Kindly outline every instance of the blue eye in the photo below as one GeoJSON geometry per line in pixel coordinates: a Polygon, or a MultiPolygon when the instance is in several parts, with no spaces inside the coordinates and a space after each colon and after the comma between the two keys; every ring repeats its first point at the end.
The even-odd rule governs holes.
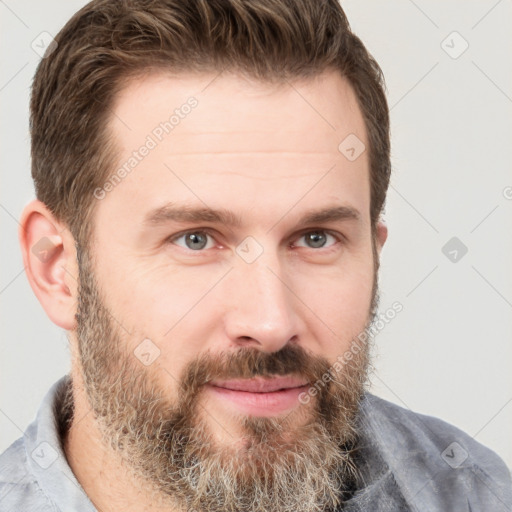
{"type": "MultiPolygon", "coordinates": [[[[192,230],[176,235],[168,241],[190,251],[199,252],[215,247],[215,241],[212,235],[206,231],[202,230],[192,230]]],[[[337,242],[341,241],[341,234],[339,237],[324,230],[319,229],[302,233],[297,240],[304,240],[306,244],[297,243],[293,245],[312,249],[326,249],[334,247],[337,242]]]]}
{"type": "Polygon", "coordinates": [[[332,244],[326,246],[330,247],[340,240],[333,235],[322,230],[313,231],[302,234],[300,238],[306,239],[307,247],[312,248],[325,248],[329,237],[335,241],[332,244]]]}
{"type": "Polygon", "coordinates": [[[199,251],[203,249],[207,249],[213,247],[213,242],[208,247],[208,238],[211,237],[209,234],[203,231],[189,231],[178,236],[171,241],[182,247],[195,251],[199,251]],[[184,241],[185,246],[176,242],[181,239],[185,240],[184,241]]]}

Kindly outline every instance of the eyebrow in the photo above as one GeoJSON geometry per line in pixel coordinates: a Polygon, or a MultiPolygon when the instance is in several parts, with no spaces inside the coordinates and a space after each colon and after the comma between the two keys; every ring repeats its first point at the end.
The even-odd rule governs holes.
{"type": "MultiPolygon", "coordinates": [[[[153,210],[148,213],[144,219],[144,224],[148,226],[158,226],[172,221],[177,222],[194,223],[205,222],[222,224],[229,227],[238,228],[242,226],[242,219],[231,211],[226,209],[214,209],[206,207],[193,207],[185,205],[177,205],[173,203],[167,203],[167,204],[153,210]]],[[[305,212],[298,222],[300,224],[310,224],[361,219],[361,214],[353,207],[340,205],[314,210],[310,210],[305,212]]]]}

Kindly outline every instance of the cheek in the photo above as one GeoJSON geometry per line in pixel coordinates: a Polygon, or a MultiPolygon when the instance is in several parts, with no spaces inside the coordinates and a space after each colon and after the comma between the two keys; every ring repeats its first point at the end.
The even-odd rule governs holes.
{"type": "Polygon", "coordinates": [[[204,296],[208,295],[224,272],[220,269],[194,267],[185,271],[181,268],[167,264],[163,268],[137,269],[133,270],[124,277],[114,291],[116,308],[124,318],[130,319],[131,323],[139,330],[144,327],[156,333],[161,337],[184,319],[194,315],[197,306],[204,296]]]}
{"type": "Polygon", "coordinates": [[[224,302],[215,292],[215,285],[225,272],[221,268],[218,272],[211,269],[201,269],[197,267],[189,272],[167,267],[165,272],[140,272],[131,274],[130,283],[120,301],[120,316],[130,323],[126,327],[130,332],[131,343],[135,345],[147,337],[156,344],[160,351],[156,366],[150,369],[166,368],[158,373],[163,385],[173,388],[181,377],[181,372],[183,368],[205,350],[222,314],[218,306],[224,302]]]}
{"type": "Polygon", "coordinates": [[[372,299],[374,269],[372,262],[367,262],[344,268],[340,266],[338,270],[308,276],[301,275],[294,284],[293,288],[299,291],[298,295],[304,303],[316,315],[310,320],[318,325],[322,322],[336,334],[338,342],[344,340],[348,343],[355,336],[364,331],[369,316],[372,299]]]}

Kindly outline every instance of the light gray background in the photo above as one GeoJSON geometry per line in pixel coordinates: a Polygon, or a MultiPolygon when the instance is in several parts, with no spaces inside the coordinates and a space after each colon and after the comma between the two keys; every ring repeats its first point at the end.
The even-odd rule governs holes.
{"type": "MultiPolygon", "coordinates": [[[[512,274],[510,267],[512,252],[512,66],[512,5],[510,0],[451,1],[353,0],[342,2],[352,26],[382,66],[387,82],[392,121],[392,149],[394,170],[385,215],[390,232],[381,263],[381,311],[397,300],[405,307],[378,335],[372,390],[376,394],[415,411],[440,417],[464,430],[495,451],[512,467],[512,274]],[[452,263],[441,250],[454,235],[467,246],[469,252],[452,263]],[[454,30],[470,45],[458,58],[450,57],[459,53],[464,43],[454,30]]],[[[0,203],[1,249],[0,276],[1,331],[0,358],[0,452],[20,436],[34,415],[49,386],[70,368],[66,334],[50,322],[27,283],[17,240],[17,221],[25,203],[33,197],[30,164],[28,124],[29,86],[39,58],[30,46],[43,30],[55,35],[69,18],[85,1],[42,1],[0,0],[1,75],[0,80],[1,124],[1,182],[0,203]]]]}

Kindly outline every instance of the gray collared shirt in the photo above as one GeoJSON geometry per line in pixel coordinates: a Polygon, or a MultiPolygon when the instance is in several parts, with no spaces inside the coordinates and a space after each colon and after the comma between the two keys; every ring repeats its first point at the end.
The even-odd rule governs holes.
{"type": "MultiPolygon", "coordinates": [[[[360,443],[358,447],[358,462],[362,477],[361,485],[342,510],[348,512],[395,512],[399,511],[458,512],[512,512],[512,484],[510,472],[504,463],[496,454],[456,428],[438,419],[418,414],[366,393],[361,403],[359,421],[360,443]]],[[[62,399],[70,384],[69,376],[64,376],[53,385],[43,400],[34,422],[30,424],[24,435],[0,455],[0,512],[95,512],[96,510],[69,467],[62,447],[60,433],[62,399]]]]}

